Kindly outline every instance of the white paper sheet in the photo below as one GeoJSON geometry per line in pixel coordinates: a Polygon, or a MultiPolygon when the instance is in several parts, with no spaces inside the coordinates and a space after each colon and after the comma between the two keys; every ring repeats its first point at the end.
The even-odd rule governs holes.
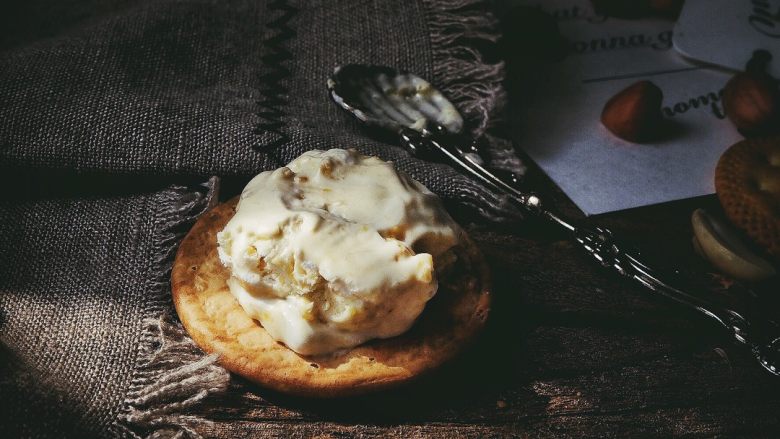
{"type": "Polygon", "coordinates": [[[737,70],[744,70],[747,61],[751,58],[753,51],[760,49],[770,52],[775,58],[768,66],[769,73],[780,78],[780,0],[762,0],[746,1],[724,0],[686,0],[684,8],[674,29],[674,44],[676,49],[684,55],[693,59],[737,70]]]}
{"type": "Polygon", "coordinates": [[[672,48],[672,21],[658,19],[624,20],[595,16],[589,0],[564,0],[526,1],[520,0],[513,3],[536,6],[556,17],[561,31],[575,52],[562,61],[550,67],[539,83],[531,85],[535,93],[511,97],[510,116],[514,140],[550,176],[584,213],[592,215],[714,193],[713,179],[716,163],[722,152],[741,137],[729,121],[723,118],[719,94],[731,74],[692,65],[672,48]],[[649,144],[635,144],[623,141],[610,134],[599,122],[604,103],[617,92],[635,82],[644,79],[650,80],[662,89],[664,112],[675,128],[665,139],[649,144]]]}

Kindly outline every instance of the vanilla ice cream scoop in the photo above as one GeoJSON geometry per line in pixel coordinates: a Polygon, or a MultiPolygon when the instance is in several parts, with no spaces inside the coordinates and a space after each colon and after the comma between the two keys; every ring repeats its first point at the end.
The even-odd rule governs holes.
{"type": "Polygon", "coordinates": [[[444,210],[438,198],[419,183],[394,169],[390,163],[349,150],[334,149],[327,151],[308,151],[281,169],[261,173],[248,184],[242,193],[234,216],[217,236],[219,257],[232,274],[227,282],[231,292],[249,315],[260,322],[272,337],[300,354],[317,355],[353,347],[371,339],[393,337],[408,330],[437,290],[436,267],[447,262],[460,238],[460,229],[444,210]]]}

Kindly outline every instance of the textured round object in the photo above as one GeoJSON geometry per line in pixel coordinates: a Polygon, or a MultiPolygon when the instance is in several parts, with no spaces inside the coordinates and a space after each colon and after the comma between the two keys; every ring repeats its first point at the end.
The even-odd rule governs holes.
{"type": "Polygon", "coordinates": [[[716,191],[727,216],[732,223],[744,231],[757,243],[775,257],[780,257],[780,137],[745,139],[730,147],[720,158],[715,173],[715,183],[716,191]]]}
{"type": "Polygon", "coordinates": [[[237,197],[219,205],[202,216],[181,243],[172,269],[172,290],[175,307],[184,327],[196,343],[207,352],[219,354],[221,364],[228,370],[269,388],[294,395],[313,397],[336,397],[356,395],[405,383],[439,366],[464,349],[481,331],[486,321],[490,306],[489,279],[487,267],[477,248],[467,237],[457,249],[458,259],[449,276],[440,280],[438,292],[430,301],[414,326],[407,332],[395,338],[371,341],[354,348],[325,356],[311,357],[301,356],[273,339],[258,322],[250,318],[232,295],[226,283],[229,273],[218,258],[216,235],[235,213],[237,197]]]}
{"type": "Polygon", "coordinates": [[[733,76],[723,89],[723,107],[726,114],[736,127],[743,131],[751,137],[756,137],[760,135],[775,132],[780,124],[780,93],[778,93],[777,86],[772,78],[766,75],[747,72],[742,72],[733,76]]]}

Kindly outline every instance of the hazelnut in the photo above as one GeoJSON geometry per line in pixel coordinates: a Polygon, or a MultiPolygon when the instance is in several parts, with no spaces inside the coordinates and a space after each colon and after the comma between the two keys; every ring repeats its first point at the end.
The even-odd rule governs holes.
{"type": "Polygon", "coordinates": [[[659,134],[662,122],[661,106],[663,95],[661,90],[654,84],[648,81],[640,81],[623,90],[611,98],[605,105],[601,115],[601,122],[609,131],[622,139],[632,142],[639,143],[653,139],[659,134]]]}
{"type": "Polygon", "coordinates": [[[778,115],[780,106],[779,101],[777,87],[772,78],[765,74],[753,72],[743,72],[735,75],[729,80],[724,89],[723,96],[723,104],[724,110],[729,119],[746,135],[763,134],[776,128],[780,121],[778,115]]]}

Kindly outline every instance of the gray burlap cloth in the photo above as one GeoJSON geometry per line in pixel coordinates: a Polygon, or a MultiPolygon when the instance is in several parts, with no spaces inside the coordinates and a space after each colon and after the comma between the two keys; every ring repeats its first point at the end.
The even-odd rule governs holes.
{"type": "Polygon", "coordinates": [[[208,417],[198,413],[198,403],[227,387],[231,376],[193,345],[172,313],[168,275],[176,244],[197,216],[216,201],[220,180],[242,182],[263,170],[280,166],[306,150],[350,147],[391,160],[453,205],[484,217],[509,215],[500,199],[446,166],[426,164],[410,157],[398,147],[371,138],[329,101],[323,84],[338,63],[388,64],[428,78],[456,103],[470,123],[471,132],[485,140],[494,166],[517,170],[520,165],[497,130],[496,115],[501,108],[503,67],[491,51],[498,35],[493,18],[482,1],[386,0],[366,1],[194,0],[109,1],[77,0],[65,2],[30,1],[3,7],[0,65],[0,177],[5,194],[0,201],[0,421],[3,437],[173,436],[192,437],[208,434],[208,417]]]}

